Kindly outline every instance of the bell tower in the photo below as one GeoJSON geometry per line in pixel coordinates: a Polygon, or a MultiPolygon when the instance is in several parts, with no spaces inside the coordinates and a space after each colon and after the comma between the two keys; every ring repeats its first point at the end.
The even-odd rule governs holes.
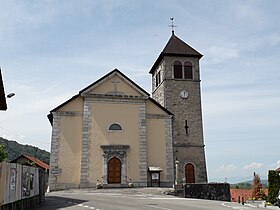
{"type": "Polygon", "coordinates": [[[174,30],[172,30],[172,34],[169,40],[152,67],[149,73],[152,74],[152,95],[154,99],[173,114],[172,136],[173,138],[173,150],[174,160],[178,165],[177,175],[178,179],[178,183],[186,182],[187,183],[203,183],[207,182],[207,176],[203,135],[202,112],[201,103],[200,74],[199,61],[203,55],[198,52],[175,35],[174,30]]]}

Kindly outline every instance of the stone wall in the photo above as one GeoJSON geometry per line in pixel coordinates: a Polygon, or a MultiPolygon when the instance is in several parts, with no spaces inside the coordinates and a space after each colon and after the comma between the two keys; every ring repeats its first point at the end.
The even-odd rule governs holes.
{"type": "Polygon", "coordinates": [[[189,163],[193,164],[195,168],[195,183],[207,183],[207,174],[205,157],[203,133],[202,113],[201,100],[200,78],[199,59],[191,57],[183,57],[165,56],[153,76],[153,82],[152,86],[153,90],[153,98],[173,114],[172,130],[173,152],[173,160],[178,160],[179,164],[178,183],[182,183],[185,178],[185,165],[189,163]],[[186,61],[190,61],[193,65],[193,74],[194,78],[192,80],[188,79],[174,79],[173,74],[173,62],[179,60],[183,63],[186,61]],[[157,87],[155,83],[155,76],[158,71],[161,71],[161,81],[157,87]],[[184,90],[189,93],[188,98],[184,99],[180,97],[180,92],[184,90]],[[187,131],[185,130],[187,125],[187,131]]]}
{"type": "Polygon", "coordinates": [[[227,201],[231,201],[230,189],[230,185],[227,183],[210,183],[208,184],[186,184],[184,188],[184,197],[187,198],[194,198],[203,199],[214,200],[227,201]]]}

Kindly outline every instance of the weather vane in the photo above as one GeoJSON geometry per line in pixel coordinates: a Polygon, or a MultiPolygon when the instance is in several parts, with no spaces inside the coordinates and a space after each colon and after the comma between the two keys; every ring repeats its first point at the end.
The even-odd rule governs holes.
{"type": "Polygon", "coordinates": [[[171,21],[171,25],[167,25],[172,28],[172,34],[174,34],[174,28],[178,26],[174,25],[174,21],[173,23],[174,17],[172,17],[170,19],[171,21]]]}

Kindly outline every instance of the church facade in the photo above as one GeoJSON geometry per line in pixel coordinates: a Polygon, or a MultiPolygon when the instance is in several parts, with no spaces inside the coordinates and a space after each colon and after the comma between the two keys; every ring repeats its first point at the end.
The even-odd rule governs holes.
{"type": "Polygon", "coordinates": [[[173,34],[150,70],[152,77],[152,97],[144,90],[120,71],[116,69],[101,78],[84,89],[67,101],[50,111],[48,117],[52,126],[52,133],[49,184],[51,190],[94,187],[101,185],[110,187],[134,186],[172,186],[175,182],[175,177],[177,182],[198,183],[207,182],[202,123],[199,66],[199,59],[203,56],[173,34]]]}

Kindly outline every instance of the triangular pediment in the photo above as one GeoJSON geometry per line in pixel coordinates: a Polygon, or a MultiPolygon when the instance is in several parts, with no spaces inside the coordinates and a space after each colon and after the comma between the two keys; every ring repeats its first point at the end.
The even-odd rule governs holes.
{"type": "Polygon", "coordinates": [[[131,96],[145,98],[149,97],[149,94],[143,89],[117,69],[115,69],[106,75],[87,87],[80,91],[81,96],[82,95],[97,95],[116,96],[131,96]]]}

